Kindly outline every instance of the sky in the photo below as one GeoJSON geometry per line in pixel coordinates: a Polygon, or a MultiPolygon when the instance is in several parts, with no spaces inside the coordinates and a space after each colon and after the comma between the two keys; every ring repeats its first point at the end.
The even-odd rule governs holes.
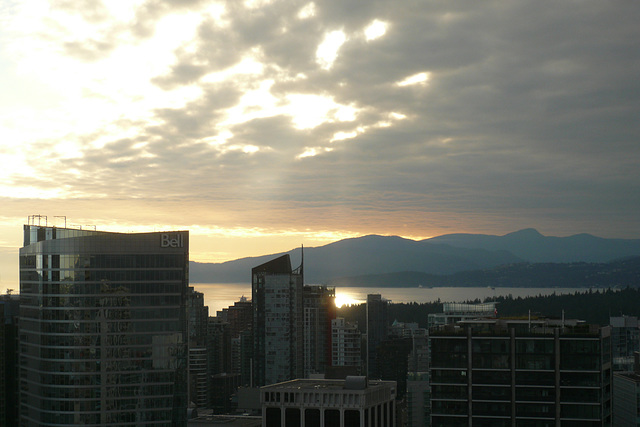
{"type": "Polygon", "coordinates": [[[466,1],[397,0],[295,1],[264,0],[200,1],[0,0],[0,289],[17,287],[17,254],[22,242],[22,226],[31,214],[45,215],[50,226],[77,226],[109,231],[191,230],[190,256],[193,261],[216,262],[283,251],[299,246],[318,246],[344,238],[377,233],[419,239],[459,232],[501,235],[531,226],[546,235],[592,234],[603,237],[640,238],[640,48],[640,4],[635,1],[568,0],[466,1]]]}

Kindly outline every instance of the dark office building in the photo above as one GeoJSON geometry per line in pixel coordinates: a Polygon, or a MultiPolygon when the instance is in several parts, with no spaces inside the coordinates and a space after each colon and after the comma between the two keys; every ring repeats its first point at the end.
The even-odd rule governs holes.
{"type": "Polygon", "coordinates": [[[22,426],[65,425],[124,426],[186,426],[187,400],[187,338],[186,297],[188,278],[189,232],[119,233],[28,225],[24,229],[24,247],[20,249],[20,422],[22,426]]]}
{"type": "Polygon", "coordinates": [[[406,393],[408,372],[408,360],[412,347],[412,342],[410,338],[392,337],[378,344],[376,372],[380,374],[380,379],[388,381],[395,381],[397,384],[397,399],[403,399],[406,393]]]}
{"type": "Polygon", "coordinates": [[[388,301],[382,298],[380,294],[369,294],[367,297],[366,309],[367,337],[367,358],[366,362],[368,377],[372,379],[381,379],[381,373],[378,368],[378,347],[389,335],[389,324],[388,301]]]}
{"type": "Polygon", "coordinates": [[[252,291],[254,339],[254,385],[261,386],[303,377],[304,367],[303,346],[303,265],[292,271],[290,257],[286,254],[252,269],[252,291]]]}
{"type": "Polygon", "coordinates": [[[0,296],[0,427],[10,427],[18,424],[18,390],[19,392],[17,370],[18,332],[19,296],[7,294],[0,296]]]}
{"type": "Polygon", "coordinates": [[[229,324],[230,332],[232,338],[238,338],[242,332],[252,329],[253,315],[252,302],[247,300],[244,296],[240,300],[234,303],[234,305],[217,312],[217,317],[222,319],[229,324]]]}
{"type": "Polygon", "coordinates": [[[240,375],[236,374],[217,374],[212,376],[211,381],[212,385],[211,394],[211,407],[214,414],[228,414],[233,412],[237,403],[234,406],[234,402],[232,398],[236,393],[240,384],[240,375]]]}
{"type": "Polygon", "coordinates": [[[241,374],[241,385],[245,386],[249,386],[251,376],[250,371],[253,355],[253,341],[252,337],[253,319],[253,313],[252,302],[247,300],[244,296],[232,305],[217,312],[217,317],[228,324],[230,338],[231,352],[231,365],[229,373],[237,374],[241,374]]]}
{"type": "Polygon", "coordinates": [[[431,426],[563,426],[595,427],[612,425],[611,352],[610,327],[601,328],[574,321],[556,322],[547,320],[525,321],[493,320],[465,321],[431,332],[431,426]]]}
{"type": "Polygon", "coordinates": [[[612,329],[611,335],[613,368],[614,371],[634,371],[634,353],[640,351],[640,323],[637,316],[620,316],[618,317],[610,317],[610,325],[612,329]]]}
{"type": "Polygon", "coordinates": [[[209,317],[208,321],[206,346],[208,357],[208,376],[225,373],[231,373],[231,354],[232,342],[228,323],[217,317],[209,317]]]}

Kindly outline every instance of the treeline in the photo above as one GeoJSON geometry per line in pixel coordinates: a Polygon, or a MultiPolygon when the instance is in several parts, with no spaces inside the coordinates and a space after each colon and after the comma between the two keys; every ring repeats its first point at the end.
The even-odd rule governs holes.
{"type": "MultiPolygon", "coordinates": [[[[559,295],[554,294],[524,297],[503,296],[481,300],[467,301],[471,303],[489,302],[493,301],[497,302],[498,317],[526,316],[531,312],[532,316],[540,316],[556,318],[560,318],[564,312],[565,319],[571,318],[583,320],[590,324],[609,325],[609,316],[619,316],[624,315],[640,317],[640,288],[626,288],[621,290],[603,289],[559,295]]],[[[440,300],[427,303],[391,303],[389,307],[389,321],[410,322],[418,323],[420,327],[427,328],[428,313],[442,313],[443,304],[440,300]]],[[[366,328],[366,303],[357,305],[345,306],[337,309],[337,315],[351,321],[357,321],[360,328],[363,332],[366,328]]]]}

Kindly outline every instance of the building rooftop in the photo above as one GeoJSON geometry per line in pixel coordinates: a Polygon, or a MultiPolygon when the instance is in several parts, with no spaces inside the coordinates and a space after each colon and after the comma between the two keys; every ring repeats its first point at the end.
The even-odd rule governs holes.
{"type": "Polygon", "coordinates": [[[230,427],[258,427],[262,425],[262,416],[243,416],[221,415],[204,414],[188,420],[188,427],[215,427],[219,426],[230,427]]]}
{"type": "Polygon", "coordinates": [[[290,257],[288,253],[279,257],[257,266],[252,269],[252,274],[263,272],[271,274],[290,274],[292,271],[290,257]]]}
{"type": "Polygon", "coordinates": [[[628,379],[637,383],[640,383],[640,374],[632,371],[616,371],[618,372],[613,372],[613,376],[614,375],[628,379]]]}
{"type": "Polygon", "coordinates": [[[318,391],[325,390],[331,391],[340,390],[363,390],[376,388],[380,388],[391,385],[395,385],[395,381],[386,381],[378,380],[367,381],[366,377],[354,376],[349,377],[345,380],[325,379],[298,379],[265,386],[260,389],[264,390],[267,389],[271,391],[276,390],[293,390],[291,389],[302,390],[318,391]]]}
{"type": "Polygon", "coordinates": [[[555,330],[560,330],[561,335],[574,335],[599,336],[601,329],[599,325],[587,324],[583,320],[571,319],[547,319],[505,318],[497,319],[491,318],[460,321],[454,324],[444,325],[437,328],[432,328],[429,334],[433,336],[454,335],[466,335],[468,329],[472,330],[474,334],[489,334],[493,335],[500,334],[508,334],[510,329],[514,329],[518,335],[553,335],[555,330]]]}

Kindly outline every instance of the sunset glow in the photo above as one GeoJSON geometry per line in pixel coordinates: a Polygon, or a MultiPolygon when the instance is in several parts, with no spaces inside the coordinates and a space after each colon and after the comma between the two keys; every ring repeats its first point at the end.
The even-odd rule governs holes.
{"type": "Polygon", "coordinates": [[[636,4],[584,0],[577,20],[575,4],[559,2],[542,9],[529,0],[515,4],[368,1],[359,3],[302,0],[287,2],[273,0],[166,2],[160,6],[147,0],[98,3],[40,0],[10,1],[0,9],[0,74],[3,84],[0,105],[0,288],[18,288],[17,250],[21,245],[21,227],[28,215],[67,216],[69,223],[109,230],[190,229],[192,260],[217,262],[327,244],[343,238],[377,234],[417,238],[453,233],[504,234],[530,226],[556,237],[582,233],[621,238],[639,237],[638,194],[638,119],[637,75],[639,26],[636,4]]]}
{"type": "Polygon", "coordinates": [[[335,305],[339,308],[345,305],[353,305],[360,304],[366,302],[366,300],[359,300],[354,298],[356,297],[347,293],[343,293],[340,289],[336,289],[335,305]]]}

